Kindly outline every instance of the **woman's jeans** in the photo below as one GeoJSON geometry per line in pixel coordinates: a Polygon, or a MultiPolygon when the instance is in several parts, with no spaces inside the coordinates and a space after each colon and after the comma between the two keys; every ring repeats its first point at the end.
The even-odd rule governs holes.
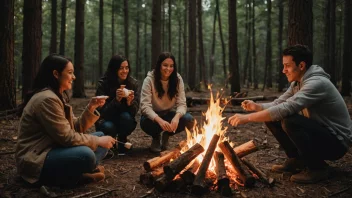
{"type": "MultiPolygon", "coordinates": [[[[163,130],[158,123],[153,121],[146,117],[147,116],[142,115],[140,121],[140,125],[143,131],[154,138],[159,138],[160,134],[163,130]]],[[[174,132],[176,133],[167,133],[171,136],[184,130],[186,126],[190,131],[194,125],[194,119],[192,115],[188,113],[187,113],[181,117],[176,131],[174,132]]],[[[163,115],[159,115],[162,119],[170,123],[176,114],[175,112],[168,112],[167,114],[163,115]]]]}
{"type": "Polygon", "coordinates": [[[281,121],[273,122],[267,122],[265,123],[279,143],[289,158],[296,158],[300,159],[304,161],[308,167],[313,168],[319,168],[319,166],[324,165],[324,160],[336,160],[342,157],[347,151],[347,150],[343,145],[341,141],[326,128],[324,127],[316,121],[303,116],[298,114],[294,114],[294,115],[287,117],[281,121]]]}
{"type": "MultiPolygon", "coordinates": [[[[66,147],[54,148],[49,151],[45,160],[39,181],[41,184],[58,186],[71,187],[75,185],[79,180],[83,173],[91,173],[96,167],[102,159],[107,155],[108,149],[100,147],[97,148],[95,152],[86,146],[75,146],[73,147],[66,147]]],[[[97,136],[102,136],[105,135],[101,132],[96,132],[91,134],[97,136]]]]}
{"type": "Polygon", "coordinates": [[[126,142],[127,140],[127,136],[131,134],[134,130],[136,127],[137,123],[135,120],[134,116],[127,112],[123,112],[111,118],[105,120],[105,121],[98,125],[96,129],[99,131],[101,131],[106,135],[108,135],[114,137],[118,136],[118,140],[122,142],[126,142]]]}

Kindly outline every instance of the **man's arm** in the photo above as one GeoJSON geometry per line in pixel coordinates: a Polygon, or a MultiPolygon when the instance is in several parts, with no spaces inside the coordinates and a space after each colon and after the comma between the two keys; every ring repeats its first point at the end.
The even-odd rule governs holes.
{"type": "Polygon", "coordinates": [[[232,125],[232,126],[236,126],[242,124],[244,124],[250,122],[265,122],[272,121],[271,117],[268,111],[267,110],[264,110],[253,113],[247,114],[236,114],[228,119],[228,123],[232,125]]]}

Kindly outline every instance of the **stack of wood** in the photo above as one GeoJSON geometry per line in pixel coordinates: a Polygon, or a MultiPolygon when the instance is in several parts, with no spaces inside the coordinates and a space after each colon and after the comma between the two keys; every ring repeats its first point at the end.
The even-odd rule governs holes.
{"type": "Polygon", "coordinates": [[[204,148],[199,144],[195,144],[185,152],[181,154],[181,149],[187,145],[185,141],[180,142],[174,149],[164,152],[160,157],[156,157],[145,162],[144,165],[145,173],[140,174],[140,182],[150,187],[154,186],[159,192],[170,191],[191,191],[190,193],[197,195],[201,195],[207,192],[214,183],[217,183],[217,191],[223,196],[231,196],[232,190],[230,187],[230,182],[234,179],[233,176],[229,177],[226,164],[230,164],[232,171],[236,174],[235,179],[240,181],[242,186],[249,187],[254,185],[256,178],[263,180],[267,184],[271,185],[273,182],[272,178],[268,179],[264,173],[243,157],[258,150],[258,149],[252,140],[245,143],[234,148],[231,147],[228,141],[219,142],[220,137],[214,134],[208,148],[205,152],[202,162],[197,162],[196,157],[204,152],[204,148]],[[214,156],[215,162],[216,182],[211,178],[209,178],[210,172],[208,169],[211,161],[214,156]],[[216,151],[217,146],[220,150],[216,151]]]}

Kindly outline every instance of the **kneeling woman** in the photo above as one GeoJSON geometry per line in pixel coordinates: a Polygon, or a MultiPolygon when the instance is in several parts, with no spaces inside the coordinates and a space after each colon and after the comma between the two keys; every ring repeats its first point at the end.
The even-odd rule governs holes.
{"type": "Polygon", "coordinates": [[[143,131],[152,136],[151,152],[158,152],[167,149],[168,141],[169,136],[182,131],[186,128],[190,129],[194,126],[194,118],[187,112],[186,100],[183,81],[181,75],[177,73],[176,63],[173,55],[167,51],[159,55],[159,56],[154,70],[149,72],[143,83],[141,94],[141,117],[140,124],[143,131]],[[176,111],[172,110],[176,107],[176,111]],[[160,143],[160,136],[161,138],[161,146],[160,143]]]}
{"type": "Polygon", "coordinates": [[[70,60],[60,55],[50,55],[43,60],[34,82],[32,92],[28,94],[22,107],[24,107],[20,123],[18,141],[16,148],[16,162],[19,175],[27,182],[33,184],[46,185],[67,186],[71,187],[80,182],[100,181],[105,177],[104,172],[104,168],[98,164],[115,142],[115,139],[109,136],[103,136],[103,132],[96,132],[92,134],[83,133],[97,121],[100,115],[94,110],[98,107],[104,105],[106,99],[92,99],[79,118],[73,117],[72,108],[66,102],[68,98],[65,91],[72,88],[72,83],[75,78],[74,73],[74,68],[70,60]]]}

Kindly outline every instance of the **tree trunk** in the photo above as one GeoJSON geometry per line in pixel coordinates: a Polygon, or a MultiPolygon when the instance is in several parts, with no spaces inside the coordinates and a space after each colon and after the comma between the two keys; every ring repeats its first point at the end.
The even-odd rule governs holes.
{"type": "Polygon", "coordinates": [[[104,0],[99,0],[99,73],[98,73],[99,75],[97,79],[103,76],[103,33],[104,15],[104,0]]]}
{"type": "Polygon", "coordinates": [[[140,76],[141,72],[140,57],[140,25],[140,14],[139,16],[140,8],[140,1],[137,1],[136,7],[137,5],[136,12],[137,10],[136,25],[136,72],[135,74],[137,79],[141,79],[140,76]]]}
{"type": "Polygon", "coordinates": [[[237,27],[236,6],[236,0],[228,0],[229,18],[229,64],[231,83],[231,93],[236,92],[240,93],[240,86],[239,71],[238,60],[239,58],[237,45],[238,47],[237,38],[237,27]]]}
{"type": "Polygon", "coordinates": [[[66,0],[62,0],[61,9],[61,22],[60,39],[60,54],[63,55],[65,54],[65,46],[66,30],[66,12],[67,6],[66,8],[67,4],[66,6],[67,1],[66,0]]]}
{"type": "Polygon", "coordinates": [[[344,30],[344,42],[343,63],[342,81],[342,85],[341,92],[342,96],[350,96],[351,88],[351,84],[350,80],[351,76],[351,65],[350,65],[352,61],[352,47],[351,49],[352,43],[352,39],[348,36],[352,34],[352,1],[348,1],[346,0],[345,3],[345,14],[344,19],[345,17],[344,25],[345,29],[344,30]]]}
{"type": "Polygon", "coordinates": [[[288,45],[291,46],[298,44],[306,45],[311,49],[309,50],[313,50],[313,24],[312,26],[313,19],[312,4],[312,0],[289,0],[288,29],[288,45]]]}
{"type": "Polygon", "coordinates": [[[33,82],[39,68],[41,60],[42,38],[42,0],[24,0],[23,19],[23,44],[22,61],[23,65],[22,74],[23,79],[22,98],[26,95],[28,91],[32,88],[33,82]]]}
{"type": "Polygon", "coordinates": [[[129,57],[129,34],[128,30],[129,24],[129,19],[128,10],[129,12],[128,5],[128,0],[124,0],[124,32],[125,38],[124,40],[125,44],[124,48],[125,46],[125,55],[128,59],[129,57]]]}
{"type": "Polygon", "coordinates": [[[52,0],[51,5],[52,5],[51,10],[51,32],[50,49],[50,54],[52,53],[56,53],[57,51],[57,0],[52,0]]]}
{"type": "Polygon", "coordinates": [[[271,0],[268,0],[267,3],[267,29],[266,48],[266,53],[265,66],[265,70],[263,88],[262,90],[264,91],[266,85],[268,88],[272,88],[272,67],[271,60],[272,56],[271,41],[271,0]]]}
{"type": "Polygon", "coordinates": [[[168,3],[168,51],[171,52],[172,52],[172,46],[171,39],[172,35],[171,28],[171,13],[172,15],[171,8],[171,0],[169,0],[168,3]]]}
{"type": "Polygon", "coordinates": [[[285,76],[282,71],[283,71],[282,56],[283,47],[282,46],[283,25],[283,16],[284,10],[283,1],[285,0],[278,0],[279,15],[278,18],[279,23],[278,32],[278,57],[277,55],[278,61],[277,60],[278,68],[278,73],[279,81],[278,88],[278,92],[282,92],[287,83],[286,77],[285,76]]]}
{"type": "Polygon", "coordinates": [[[256,47],[255,30],[255,0],[252,0],[252,6],[253,4],[252,11],[252,21],[252,47],[253,53],[252,51],[253,61],[253,73],[254,89],[258,89],[258,84],[257,71],[256,54],[256,47]]]}
{"type": "Polygon", "coordinates": [[[215,62],[215,57],[214,59],[215,51],[216,35],[216,25],[217,15],[218,5],[216,2],[216,5],[214,13],[213,27],[212,38],[211,54],[210,57],[210,67],[209,78],[211,83],[213,83],[214,68],[215,62]]]}
{"type": "Polygon", "coordinates": [[[185,7],[184,16],[184,29],[183,33],[184,49],[183,53],[185,54],[183,56],[184,60],[184,80],[185,78],[188,83],[188,65],[187,67],[188,59],[188,53],[187,32],[187,27],[188,21],[187,23],[188,15],[188,0],[184,0],[184,9],[185,7]]]}
{"type": "Polygon", "coordinates": [[[226,53],[224,40],[222,32],[222,27],[220,11],[219,6],[219,0],[216,0],[217,8],[218,19],[219,31],[221,41],[222,51],[223,70],[224,75],[224,79],[227,79],[227,75],[226,62],[226,53]]]}
{"type": "Polygon", "coordinates": [[[112,56],[116,53],[115,44],[115,6],[114,2],[116,1],[112,0],[111,13],[111,27],[112,25],[111,32],[111,37],[112,43],[111,41],[112,47],[112,56]]]}
{"type": "Polygon", "coordinates": [[[146,76],[148,71],[149,71],[148,55],[148,51],[147,44],[148,44],[147,39],[147,23],[148,25],[147,20],[147,6],[145,2],[144,15],[144,73],[145,71],[144,76],[146,76]]]}
{"type": "Polygon", "coordinates": [[[243,66],[243,73],[244,71],[243,80],[243,85],[250,85],[246,83],[248,81],[247,76],[247,72],[249,69],[249,67],[251,67],[249,59],[250,51],[250,41],[251,29],[249,19],[251,9],[251,5],[249,0],[246,0],[246,7],[245,14],[246,18],[245,29],[246,35],[248,35],[246,38],[247,43],[247,47],[245,57],[245,62],[243,66]]]}
{"type": "Polygon", "coordinates": [[[161,36],[162,46],[161,50],[164,51],[165,51],[165,36],[166,38],[165,33],[165,0],[161,0],[161,13],[162,11],[161,15],[162,13],[161,18],[161,23],[162,31],[161,36]]]}
{"type": "Polygon", "coordinates": [[[331,3],[329,11],[330,12],[330,16],[329,21],[330,21],[329,34],[329,53],[330,59],[328,65],[329,63],[329,73],[331,78],[330,79],[332,83],[336,86],[337,86],[336,77],[336,50],[335,52],[336,48],[336,0],[330,0],[331,3]]]}
{"type": "Polygon", "coordinates": [[[151,69],[153,69],[157,61],[157,59],[161,51],[161,19],[161,0],[153,0],[152,19],[152,58],[151,69]]]}
{"type": "Polygon", "coordinates": [[[198,58],[199,64],[200,69],[201,67],[200,74],[200,79],[206,90],[207,86],[206,73],[206,69],[204,53],[203,39],[203,35],[202,28],[203,30],[202,23],[202,0],[198,0],[197,2],[198,4],[197,8],[198,12],[198,27],[199,51],[199,60],[198,58]]]}
{"type": "Polygon", "coordinates": [[[74,52],[75,50],[74,60],[75,64],[74,65],[74,73],[76,77],[76,80],[74,81],[73,88],[73,93],[72,97],[77,98],[82,98],[86,97],[85,91],[84,88],[84,18],[85,0],[77,0],[76,3],[76,13],[75,34],[75,41],[74,52]]]}
{"type": "Polygon", "coordinates": [[[2,2],[2,6],[0,6],[0,47],[1,45],[0,52],[0,85],[1,89],[0,90],[0,111],[16,108],[16,91],[15,78],[14,73],[15,75],[14,56],[14,0],[5,0],[2,2]]]}
{"type": "Polygon", "coordinates": [[[177,67],[178,72],[182,75],[182,43],[181,45],[182,39],[182,15],[180,10],[178,7],[177,12],[178,29],[178,57],[177,61],[178,69],[177,67]]]}
{"type": "Polygon", "coordinates": [[[189,16],[188,17],[189,21],[188,25],[189,33],[188,44],[189,42],[189,52],[188,54],[190,58],[189,57],[188,64],[188,84],[191,90],[195,90],[196,86],[196,57],[195,59],[197,53],[196,52],[196,1],[189,1],[189,8],[188,12],[189,16]]]}

